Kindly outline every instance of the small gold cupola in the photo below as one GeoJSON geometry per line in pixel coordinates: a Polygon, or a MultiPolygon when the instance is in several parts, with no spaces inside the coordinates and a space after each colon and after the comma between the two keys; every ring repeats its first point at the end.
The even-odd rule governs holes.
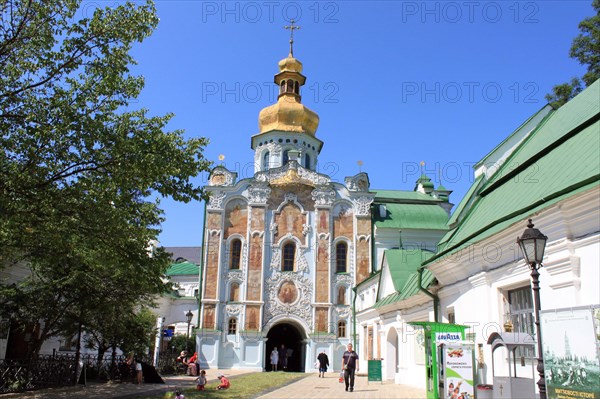
{"type": "Polygon", "coordinates": [[[285,27],[291,30],[290,47],[290,51],[288,56],[279,62],[279,73],[275,75],[274,82],[279,88],[279,93],[277,103],[262,109],[259,115],[259,133],[265,133],[273,130],[298,133],[306,133],[314,136],[319,124],[319,118],[317,114],[305,106],[301,103],[300,86],[304,85],[306,81],[306,77],[301,73],[303,68],[302,63],[293,56],[293,31],[300,28],[294,25],[293,19],[290,26],[285,27]]]}

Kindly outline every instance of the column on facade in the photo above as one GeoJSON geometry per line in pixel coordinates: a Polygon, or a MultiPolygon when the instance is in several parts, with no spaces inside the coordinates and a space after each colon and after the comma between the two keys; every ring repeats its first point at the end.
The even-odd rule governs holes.
{"type": "Polygon", "coordinates": [[[316,189],[311,193],[315,202],[315,238],[316,244],[315,281],[315,303],[318,304],[315,308],[315,332],[325,333],[330,332],[334,329],[329,322],[330,318],[330,297],[331,293],[330,270],[330,265],[331,243],[332,237],[331,230],[331,205],[335,196],[333,190],[326,188],[316,189]]]}
{"type": "Polygon", "coordinates": [[[218,301],[219,262],[221,245],[222,221],[223,216],[221,212],[208,212],[205,223],[206,227],[205,242],[205,280],[203,297],[202,324],[202,329],[216,329],[216,304],[218,301]]]}
{"type": "Polygon", "coordinates": [[[262,284],[263,274],[263,250],[264,242],[265,220],[266,213],[264,207],[251,206],[251,211],[249,247],[249,252],[248,271],[246,293],[246,311],[245,330],[260,330],[261,320],[261,306],[257,304],[253,305],[249,303],[257,303],[261,301],[262,284]]]}

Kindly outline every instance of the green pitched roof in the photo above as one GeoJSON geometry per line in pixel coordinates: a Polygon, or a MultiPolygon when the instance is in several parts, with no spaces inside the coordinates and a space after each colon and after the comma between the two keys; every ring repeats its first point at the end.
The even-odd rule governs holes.
{"type": "MultiPolygon", "coordinates": [[[[420,290],[418,286],[418,270],[423,262],[433,256],[432,252],[424,250],[415,250],[393,249],[384,251],[384,255],[387,260],[389,270],[394,286],[395,292],[378,301],[373,307],[378,308],[394,302],[406,299],[418,293],[420,290]]],[[[434,279],[433,274],[427,270],[424,269],[422,279],[423,288],[427,288],[431,284],[434,279]]]]}
{"type": "Polygon", "coordinates": [[[466,210],[467,205],[472,201],[472,198],[477,189],[480,185],[484,177],[483,173],[482,175],[478,176],[465,195],[455,210],[452,214],[448,222],[448,225],[452,225],[452,224],[457,222],[462,212],[466,210]]]}
{"type": "Polygon", "coordinates": [[[166,272],[166,276],[189,275],[199,275],[199,266],[190,262],[184,261],[185,262],[172,263],[166,272]]]}
{"type": "MultiPolygon", "coordinates": [[[[404,300],[417,294],[421,291],[418,286],[418,272],[415,272],[410,275],[405,284],[401,292],[395,292],[378,301],[372,308],[379,308],[384,306],[390,304],[404,300]]],[[[428,288],[432,284],[434,280],[434,276],[429,270],[425,269],[422,276],[422,284],[423,288],[428,288]]]]}
{"type": "Polygon", "coordinates": [[[438,202],[442,202],[441,200],[420,192],[415,191],[395,190],[370,190],[375,193],[374,203],[389,202],[394,202],[395,200],[399,200],[403,202],[420,202],[424,201],[437,203],[438,202]]]}
{"type": "Polygon", "coordinates": [[[433,254],[432,252],[424,250],[418,250],[412,249],[408,250],[402,249],[390,249],[383,252],[387,262],[390,274],[394,284],[395,291],[401,291],[411,274],[415,272],[425,260],[429,259],[433,254]]]}
{"type": "Polygon", "coordinates": [[[598,154],[600,143],[600,81],[597,81],[558,110],[549,115],[520,145],[482,188],[477,199],[459,224],[443,238],[437,254],[424,263],[430,263],[434,259],[450,254],[467,246],[491,236],[526,217],[573,195],[597,186],[600,180],[600,158],[598,154]]]}
{"type": "Polygon", "coordinates": [[[386,203],[387,214],[383,217],[379,215],[374,217],[375,226],[379,228],[410,229],[420,229],[447,230],[448,215],[444,209],[436,204],[417,204],[395,203],[386,203]]]}

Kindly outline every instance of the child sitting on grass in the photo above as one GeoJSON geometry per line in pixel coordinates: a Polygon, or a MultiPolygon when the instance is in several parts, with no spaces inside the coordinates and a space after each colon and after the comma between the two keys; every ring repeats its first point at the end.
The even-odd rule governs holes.
{"type": "Polygon", "coordinates": [[[185,399],[185,397],[183,393],[182,394],[180,390],[176,390],[175,393],[175,398],[173,399],[185,399]]]}
{"type": "Polygon", "coordinates": [[[230,388],[230,383],[228,379],[223,375],[222,374],[217,377],[219,379],[221,383],[216,389],[218,390],[222,390],[230,388]]]}

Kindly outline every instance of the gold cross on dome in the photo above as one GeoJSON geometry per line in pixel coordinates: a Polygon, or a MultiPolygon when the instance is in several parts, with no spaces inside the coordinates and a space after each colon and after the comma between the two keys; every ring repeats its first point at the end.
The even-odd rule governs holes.
{"type": "Polygon", "coordinates": [[[295,25],[295,20],[293,19],[290,20],[290,25],[286,26],[284,26],[284,29],[289,30],[290,30],[290,42],[289,40],[290,46],[290,56],[293,56],[293,40],[294,30],[298,30],[302,27],[296,25],[295,27],[294,23],[295,25]]]}

